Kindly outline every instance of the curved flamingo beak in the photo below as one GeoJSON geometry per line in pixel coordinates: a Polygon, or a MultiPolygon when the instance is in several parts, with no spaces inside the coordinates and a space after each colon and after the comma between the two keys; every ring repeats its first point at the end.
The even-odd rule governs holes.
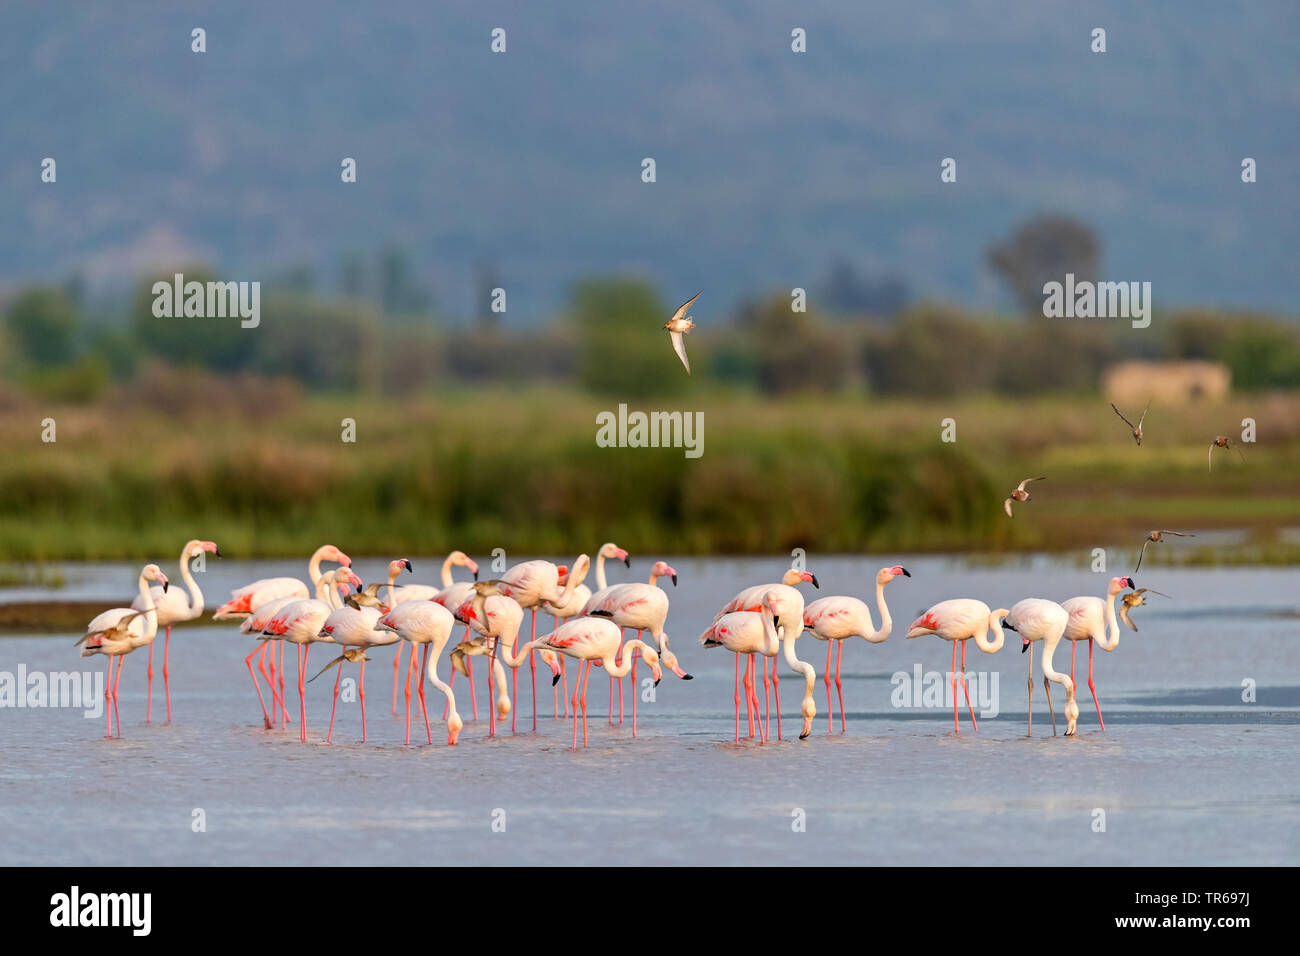
{"type": "Polygon", "coordinates": [[[802,731],[799,735],[800,740],[806,739],[811,734],[812,718],[804,718],[802,731]]]}
{"type": "Polygon", "coordinates": [[[223,557],[222,552],[215,542],[208,541],[203,543],[203,550],[212,553],[219,558],[223,557]]]}
{"type": "Polygon", "coordinates": [[[675,588],[678,583],[678,577],[675,571],[671,575],[671,580],[675,588]]]}
{"type": "Polygon", "coordinates": [[[911,573],[905,568],[898,566],[893,569],[894,574],[900,574],[900,572],[903,576],[912,577],[911,573]]]}
{"type": "Polygon", "coordinates": [[[819,589],[819,584],[815,575],[809,572],[801,572],[801,580],[812,584],[815,588],[819,589]]]}
{"type": "Polygon", "coordinates": [[[619,549],[618,555],[625,565],[626,567],[630,569],[630,558],[628,552],[622,549],[619,549]]]}
{"type": "Polygon", "coordinates": [[[1022,655],[1030,646],[1030,642],[1026,639],[1022,639],[1022,650],[1021,648],[1022,655]]]}
{"type": "Polygon", "coordinates": [[[1134,579],[1130,576],[1123,579],[1127,582],[1127,586],[1131,589],[1136,590],[1136,585],[1134,579]]]}
{"type": "Polygon", "coordinates": [[[404,559],[403,562],[406,571],[413,573],[413,569],[412,564],[409,559],[404,559]]]}
{"type": "Polygon", "coordinates": [[[351,567],[352,561],[350,557],[340,551],[338,554],[337,563],[346,568],[351,567]]]}

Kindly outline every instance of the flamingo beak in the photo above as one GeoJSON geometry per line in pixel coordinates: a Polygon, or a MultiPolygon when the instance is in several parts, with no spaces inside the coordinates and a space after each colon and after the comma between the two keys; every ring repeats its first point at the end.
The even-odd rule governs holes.
{"type": "Polygon", "coordinates": [[[412,564],[409,559],[405,559],[403,562],[406,571],[413,573],[413,569],[412,564]]]}
{"type": "Polygon", "coordinates": [[[911,573],[907,569],[900,566],[899,569],[904,576],[911,577],[911,573]]]}
{"type": "Polygon", "coordinates": [[[805,572],[805,580],[806,580],[813,584],[814,588],[819,589],[820,587],[817,579],[815,574],[805,572]]]}
{"type": "Polygon", "coordinates": [[[560,673],[553,674],[552,684],[553,688],[558,683],[560,678],[560,673]]]}
{"type": "Polygon", "coordinates": [[[1022,650],[1021,648],[1022,655],[1029,648],[1030,642],[1026,639],[1022,639],[1022,650]]]}
{"type": "Polygon", "coordinates": [[[1136,590],[1136,585],[1134,580],[1131,576],[1126,578],[1127,584],[1130,589],[1136,590]]]}
{"type": "Polygon", "coordinates": [[[474,581],[478,581],[478,575],[479,573],[476,567],[473,572],[473,577],[474,581]]]}
{"type": "Polygon", "coordinates": [[[671,576],[671,580],[675,588],[678,583],[678,575],[674,572],[671,576]]]}

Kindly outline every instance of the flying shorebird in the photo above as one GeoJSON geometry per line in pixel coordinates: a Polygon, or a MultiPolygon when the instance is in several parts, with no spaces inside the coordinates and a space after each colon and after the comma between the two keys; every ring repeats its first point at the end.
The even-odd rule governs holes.
{"type": "Polygon", "coordinates": [[[308,683],[312,682],[328,670],[337,665],[341,665],[345,660],[352,663],[371,660],[365,654],[366,647],[347,647],[340,656],[331,661],[326,665],[314,676],[306,681],[308,683]]]}
{"type": "Polygon", "coordinates": [[[1134,574],[1139,570],[1145,553],[1146,547],[1151,543],[1161,543],[1163,535],[1186,536],[1195,536],[1195,534],[1186,532],[1181,532],[1169,530],[1154,530],[1149,532],[1144,541],[1137,565],[1134,570],[1134,574]]]}
{"type": "Polygon", "coordinates": [[[680,307],[668,321],[664,324],[663,328],[669,331],[673,349],[690,375],[690,364],[686,353],[683,335],[690,332],[695,326],[691,316],[687,315],[688,310],[702,292],[702,290],[680,307]]]}
{"type": "Polygon", "coordinates": [[[1130,428],[1134,439],[1139,447],[1143,438],[1142,425],[1146,414],[1149,409],[1150,401],[1148,401],[1147,405],[1142,414],[1136,426],[1126,418],[1112,402],[1111,407],[1115,412],[1130,428]]]}
{"type": "Polygon", "coordinates": [[[1228,436],[1221,435],[1216,437],[1209,447],[1207,455],[1207,471],[1212,472],[1212,454],[1215,447],[1219,447],[1224,449],[1233,448],[1245,463],[1244,456],[1228,436]]]}
{"type": "Polygon", "coordinates": [[[1045,476],[1040,476],[1035,478],[1027,478],[1021,481],[1017,488],[1011,492],[1010,496],[1004,500],[1004,509],[1009,517],[1013,517],[1012,506],[1012,502],[1026,502],[1032,499],[1029,494],[1024,488],[1029,482],[1037,480],[1045,480],[1045,476]]]}
{"type": "Polygon", "coordinates": [[[1148,592],[1164,597],[1169,596],[1150,588],[1142,588],[1122,595],[1122,604],[1119,609],[1119,615],[1126,625],[1136,632],[1139,630],[1130,617],[1130,609],[1146,605],[1147,601],[1143,595],[1148,592]]]}

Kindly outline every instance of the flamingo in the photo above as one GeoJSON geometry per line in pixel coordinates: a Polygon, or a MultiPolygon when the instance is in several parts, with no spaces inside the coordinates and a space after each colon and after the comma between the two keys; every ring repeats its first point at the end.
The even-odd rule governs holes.
{"type": "MultiPolygon", "coordinates": [[[[619,547],[613,542],[607,542],[598,549],[595,570],[596,589],[593,595],[603,598],[605,592],[609,589],[605,568],[605,561],[607,557],[623,561],[626,567],[630,569],[630,559],[627,551],[619,547]]],[[[609,722],[613,724],[612,711],[615,680],[610,676],[609,681],[610,700],[609,707],[609,722]]],[[[621,724],[623,717],[622,685],[619,681],[619,702],[620,712],[619,721],[621,724]]],[[[562,670],[565,682],[565,695],[567,704],[567,673],[562,670]]]]}
{"type": "Polygon", "coordinates": [[[1075,649],[1079,640],[1089,641],[1088,684],[1097,711],[1101,730],[1105,730],[1093,679],[1093,654],[1094,644],[1099,645],[1106,652],[1112,651],[1117,647],[1120,631],[1114,604],[1116,596],[1126,588],[1137,589],[1131,576],[1113,577],[1109,583],[1105,601],[1098,597],[1082,596],[1069,599],[1060,605],[1069,613],[1069,620],[1063,637],[1071,641],[1071,680],[1074,680],[1075,649]]]}
{"type": "Polygon", "coordinates": [[[329,639],[345,648],[344,653],[326,666],[311,679],[318,677],[332,666],[339,665],[339,673],[336,677],[330,727],[326,741],[331,743],[342,671],[342,664],[345,660],[360,663],[359,688],[358,692],[362,722],[362,744],[367,740],[367,728],[364,703],[365,697],[365,664],[368,660],[364,653],[371,647],[391,644],[399,641],[399,635],[392,631],[376,630],[375,626],[382,612],[378,607],[368,606],[359,607],[350,604],[331,612],[320,627],[319,636],[322,640],[329,639]]]}
{"type": "MultiPolygon", "coordinates": [[[[144,609],[114,608],[102,612],[88,623],[86,631],[74,646],[85,645],[81,657],[103,654],[109,658],[105,706],[109,712],[106,738],[112,736],[113,715],[117,710],[117,689],[119,685],[124,656],[137,648],[151,643],[157,631],[157,615],[152,603],[151,582],[160,582],[164,595],[168,587],[168,578],[155,563],[143,567],[138,580],[138,595],[144,609]],[[113,658],[117,658],[117,676],[113,678],[113,658]]],[[[118,736],[121,737],[120,714],[117,714],[118,736]]]]}
{"type": "MultiPolygon", "coordinates": [[[[361,581],[349,568],[341,567],[323,575],[317,583],[317,597],[313,599],[290,599],[273,614],[259,633],[263,638],[295,643],[297,653],[297,681],[300,700],[300,741],[305,743],[307,739],[305,720],[305,672],[311,643],[322,640],[319,633],[322,624],[331,613],[343,606],[342,596],[344,588],[351,586],[360,587],[361,581]]],[[[248,620],[256,620],[263,615],[259,610],[248,620]]]]}
{"type": "MultiPolygon", "coordinates": [[[[693,678],[681,668],[675,655],[669,649],[669,639],[664,629],[669,608],[669,600],[665,591],[656,585],[660,577],[670,577],[675,587],[678,572],[665,562],[659,561],[653,566],[648,584],[638,582],[624,583],[601,589],[597,595],[592,595],[581,609],[581,614],[609,617],[622,631],[625,627],[635,629],[639,640],[643,631],[648,631],[658,651],[662,666],[684,681],[693,678]]],[[[636,654],[632,659],[632,675],[634,734],[637,718],[637,707],[636,654]]],[[[620,681],[620,702],[622,697],[620,681]]]]}
{"type": "MultiPolygon", "coordinates": [[[[588,613],[585,609],[590,601],[593,591],[585,584],[579,584],[574,589],[570,599],[567,603],[560,605],[543,601],[542,610],[553,618],[552,632],[558,627],[560,622],[588,613]]],[[[564,703],[563,716],[568,718],[568,694],[567,673],[561,656],[559,663],[561,677],[564,683],[564,703]]],[[[560,706],[559,685],[553,683],[553,717],[560,717],[560,706]]],[[[551,651],[543,651],[543,658],[549,666],[555,667],[556,655],[551,651]]],[[[567,571],[564,579],[567,584],[567,571]]]]}
{"type": "MultiPolygon", "coordinates": [[[[428,599],[450,610],[458,607],[473,596],[473,582],[457,582],[452,578],[452,565],[466,566],[472,571],[474,583],[478,580],[479,569],[477,563],[460,551],[453,551],[447,556],[442,566],[442,588],[434,592],[428,599]]],[[[477,703],[471,663],[466,660],[466,669],[469,682],[471,701],[471,720],[477,721],[477,703]]],[[[453,668],[448,685],[453,687],[456,672],[453,668]]],[[[443,719],[448,720],[449,703],[445,705],[443,719]]],[[[464,640],[468,640],[470,628],[466,623],[464,640]]],[[[417,594],[423,593],[421,585],[414,588],[417,594]]]]}
{"type": "MultiPolygon", "coordinates": [[[[789,640],[797,638],[803,630],[804,597],[796,589],[797,584],[810,583],[816,588],[820,586],[815,574],[790,567],[784,574],[779,584],[765,584],[752,586],[743,590],[733,597],[715,616],[714,624],[725,614],[740,611],[759,612],[765,597],[770,593],[781,594],[780,607],[784,609],[778,617],[777,624],[789,640]]],[[[779,679],[777,673],[777,661],[772,659],[772,679],[779,697],[779,679]]],[[[766,689],[768,685],[767,660],[766,656],[763,661],[765,670],[763,678],[766,689]]],[[[781,739],[780,718],[780,709],[778,700],[778,739],[781,739]]],[[[801,666],[793,669],[802,673],[803,662],[799,662],[801,666]]],[[[751,722],[750,736],[753,731],[751,722]]]]}
{"type": "MultiPolygon", "coordinates": [[[[700,642],[705,648],[722,647],[736,654],[734,690],[735,718],[735,742],[739,743],[740,675],[739,661],[741,653],[749,656],[744,682],[747,714],[758,714],[758,705],[753,677],[753,654],[760,654],[766,657],[775,657],[781,637],[775,622],[778,613],[771,595],[763,600],[760,612],[740,611],[727,613],[701,635],[700,642]]],[[[759,720],[760,743],[766,743],[768,738],[763,721],[759,720]]],[[[767,670],[765,661],[764,666],[765,700],[767,696],[767,670]]],[[[777,694],[778,730],[780,734],[779,688],[777,694]]],[[[750,737],[754,736],[752,717],[750,723],[750,737]]]]}
{"type": "Polygon", "coordinates": [[[489,711],[489,737],[495,736],[495,723],[512,713],[511,695],[507,691],[503,663],[516,674],[526,655],[513,656],[524,612],[516,600],[504,595],[496,582],[477,582],[473,597],[453,612],[456,619],[464,622],[479,635],[474,640],[460,643],[452,652],[450,656],[452,668],[468,675],[468,658],[484,654],[489,656],[489,692],[496,695],[495,715],[489,711]]]}
{"type": "MultiPolygon", "coordinates": [[[[214,542],[195,539],[186,543],[180,555],[179,563],[182,580],[187,591],[166,592],[161,587],[151,588],[151,602],[137,595],[130,606],[136,610],[156,609],[157,625],[165,628],[163,667],[163,677],[166,701],[167,721],[172,721],[169,688],[169,643],[172,624],[199,619],[204,611],[204,597],[191,572],[190,560],[202,552],[214,553],[220,559],[220,549],[214,542]]],[[[151,641],[147,669],[148,681],[146,723],[151,722],[153,666],[153,645],[151,641]]]]}
{"type": "MultiPolygon", "coordinates": [[[[502,594],[515,599],[524,610],[532,610],[530,640],[536,640],[536,618],[538,609],[545,601],[561,607],[571,600],[573,591],[584,579],[591,562],[588,555],[583,554],[575,561],[574,572],[581,566],[581,574],[569,572],[562,588],[559,584],[561,568],[550,561],[536,560],[521,563],[507,570],[501,575],[502,594]]],[[[536,661],[529,655],[529,661],[533,687],[533,730],[536,731],[536,661]]],[[[603,557],[598,557],[598,575],[603,574],[603,557]]],[[[512,733],[516,719],[512,717],[512,733]]],[[[517,671],[513,680],[517,683],[517,671]]]]}
{"type": "Polygon", "coordinates": [[[870,643],[883,643],[892,631],[892,618],[884,598],[884,587],[899,575],[911,577],[911,573],[900,565],[880,569],[876,575],[876,601],[881,617],[880,630],[873,629],[869,610],[866,604],[857,598],[844,596],[831,596],[814,601],[805,608],[803,615],[803,625],[816,639],[827,641],[827,662],[823,677],[828,703],[828,733],[833,733],[833,708],[831,704],[830,686],[831,654],[833,642],[838,642],[835,672],[835,684],[841,712],[841,733],[845,732],[845,716],[842,695],[841,670],[843,643],[846,638],[859,636],[870,643]]]}
{"type": "Polygon", "coordinates": [[[1028,687],[1029,697],[1029,734],[1032,735],[1032,642],[1042,640],[1044,644],[1042,668],[1054,735],[1056,731],[1050,695],[1050,680],[1059,683],[1066,688],[1067,696],[1065,711],[1067,722],[1066,736],[1074,735],[1079,711],[1075,699],[1075,685],[1071,678],[1054,670],[1051,658],[1069,623],[1070,613],[1058,603],[1038,598],[1027,598],[1015,604],[1006,616],[1005,626],[1022,636],[1022,652],[1030,650],[1028,687]]]}
{"type": "Polygon", "coordinates": [[[978,648],[985,653],[994,653],[1003,647],[1005,636],[1001,628],[1002,622],[1010,612],[1005,609],[990,610],[984,602],[973,599],[950,599],[934,605],[909,625],[907,639],[933,634],[953,643],[952,679],[951,686],[954,704],[954,733],[959,733],[958,701],[956,696],[957,664],[957,645],[961,644],[961,680],[973,729],[978,729],[974,716],[965,679],[965,642],[973,637],[978,648]],[[997,633],[991,642],[985,630],[997,633]]]}
{"type": "MultiPolygon", "coordinates": [[[[413,574],[413,567],[409,559],[397,559],[389,563],[387,584],[388,590],[388,601],[384,610],[393,607],[402,600],[427,599],[436,593],[436,589],[426,585],[400,587],[395,583],[403,570],[413,574]],[[411,593],[404,594],[409,589],[411,593]]],[[[405,640],[399,639],[394,659],[393,674],[392,715],[396,716],[397,695],[399,678],[399,668],[405,640]]],[[[372,586],[377,595],[378,586],[372,586]]],[[[407,713],[407,723],[409,729],[409,712],[407,713]]],[[[409,693],[407,697],[409,707],[409,693]]]]}
{"type": "MultiPolygon", "coordinates": [[[[304,583],[296,578],[286,576],[260,579],[233,591],[231,599],[214,611],[213,620],[243,620],[267,603],[282,597],[308,598],[312,593],[304,583]]],[[[266,653],[270,645],[264,642],[250,654],[247,662],[251,670],[251,657],[258,656],[258,669],[269,684],[272,694],[272,713],[278,716],[281,712],[288,718],[287,707],[283,700],[283,658],[281,658],[281,686],[278,693],[274,678],[266,672],[266,653]]],[[[316,587],[321,576],[320,565],[323,561],[335,562],[344,567],[351,567],[351,559],[335,546],[326,544],[318,548],[309,559],[308,571],[312,589],[316,587]]],[[[275,661],[272,655],[271,668],[274,673],[275,661]]]]}
{"type": "MultiPolygon", "coordinates": [[[[378,618],[374,626],[375,630],[393,632],[411,644],[410,661],[408,665],[406,687],[406,747],[410,742],[410,710],[411,676],[417,657],[416,644],[423,644],[423,657],[419,666],[421,675],[427,672],[429,679],[447,698],[449,714],[447,721],[449,746],[455,746],[463,723],[455,709],[452,689],[438,679],[436,671],[437,661],[450,636],[456,622],[451,612],[446,607],[429,600],[404,600],[378,618]],[[429,661],[431,647],[433,660],[429,661]]],[[[418,699],[425,724],[428,742],[432,743],[428,717],[423,675],[419,678],[418,699]]]]}
{"type": "MultiPolygon", "coordinates": [[[[531,656],[533,650],[543,648],[554,650],[581,661],[571,706],[573,725],[573,749],[577,747],[577,726],[579,705],[582,713],[584,748],[588,745],[586,694],[591,664],[597,662],[614,677],[621,678],[631,671],[631,651],[639,651],[651,668],[656,685],[662,678],[657,650],[636,638],[622,645],[622,632],[611,620],[597,617],[582,617],[559,626],[551,635],[528,642],[521,650],[521,655],[531,656]],[[622,652],[622,663],[616,663],[622,652]]],[[[553,684],[560,679],[557,672],[553,677],[553,684]]]]}

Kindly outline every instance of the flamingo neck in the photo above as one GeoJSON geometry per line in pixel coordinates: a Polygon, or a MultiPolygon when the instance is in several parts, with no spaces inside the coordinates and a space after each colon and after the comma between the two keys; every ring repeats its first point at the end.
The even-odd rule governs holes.
{"type": "Polygon", "coordinates": [[[812,700],[815,681],[815,672],[811,664],[798,660],[794,652],[794,642],[796,638],[788,636],[784,639],[783,646],[784,656],[788,666],[795,672],[803,674],[806,683],[805,700],[812,700]]]}
{"type": "Polygon", "coordinates": [[[639,650],[643,657],[651,648],[645,642],[636,639],[632,639],[623,644],[621,651],[613,652],[607,657],[602,659],[602,663],[610,677],[621,678],[630,673],[633,660],[632,650],[639,650]],[[622,662],[618,664],[614,663],[614,653],[620,654],[622,662]]]}
{"type": "Polygon", "coordinates": [[[991,613],[988,620],[988,629],[997,635],[991,642],[983,629],[974,635],[977,647],[982,651],[988,653],[994,653],[1001,649],[1005,640],[1005,634],[1001,626],[1001,618],[997,615],[991,613]]]}
{"type": "Polygon", "coordinates": [[[323,546],[314,552],[309,561],[309,577],[314,587],[321,578],[320,564],[324,559],[325,549],[323,546]]]}
{"type": "Polygon", "coordinates": [[[150,643],[157,634],[157,615],[149,582],[142,573],[138,581],[139,594],[142,601],[142,607],[141,612],[144,618],[143,633],[140,646],[150,643]]]}
{"type": "Polygon", "coordinates": [[[454,582],[452,571],[452,556],[449,554],[443,562],[441,570],[441,580],[443,588],[447,588],[452,586],[454,582]]]}
{"type": "Polygon", "coordinates": [[[399,574],[396,570],[390,569],[387,583],[388,587],[388,599],[389,607],[391,608],[396,606],[395,584],[399,574]]]}
{"type": "Polygon", "coordinates": [[[190,613],[191,620],[200,617],[204,611],[205,600],[200,588],[192,575],[190,567],[190,555],[188,550],[184,550],[179,561],[181,576],[189,595],[190,613]]]}
{"type": "Polygon", "coordinates": [[[1115,610],[1115,599],[1118,592],[1108,594],[1105,607],[1106,621],[1106,637],[1102,639],[1094,638],[1094,642],[1105,651],[1113,651],[1117,646],[1120,636],[1120,629],[1115,610]]]}
{"type": "Polygon", "coordinates": [[[881,619],[880,628],[872,633],[866,633],[862,635],[869,643],[882,643],[888,638],[892,630],[892,618],[886,603],[884,593],[884,584],[877,582],[876,591],[876,600],[881,619]]]}
{"type": "Polygon", "coordinates": [[[605,570],[605,557],[602,553],[598,553],[595,572],[598,590],[604,590],[607,586],[607,582],[605,570]]]}

